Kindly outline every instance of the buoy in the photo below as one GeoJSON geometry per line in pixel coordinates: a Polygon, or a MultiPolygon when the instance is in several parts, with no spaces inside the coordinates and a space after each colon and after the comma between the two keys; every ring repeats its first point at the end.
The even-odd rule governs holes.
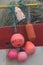
{"type": "Polygon", "coordinates": [[[19,22],[24,19],[25,19],[25,16],[21,9],[19,7],[15,7],[15,14],[18,21],[19,22]]]}
{"type": "Polygon", "coordinates": [[[20,62],[25,62],[27,59],[27,53],[25,51],[21,50],[18,52],[17,60],[20,62]]]}
{"type": "Polygon", "coordinates": [[[12,49],[14,50],[10,50],[8,53],[8,58],[11,59],[16,59],[17,58],[17,54],[18,54],[16,50],[12,49]]]}
{"type": "Polygon", "coordinates": [[[29,41],[27,41],[25,47],[24,48],[27,54],[29,55],[34,53],[36,49],[35,45],[31,42],[29,41]]]}
{"type": "Polygon", "coordinates": [[[25,39],[24,41],[24,36],[22,34],[16,33],[18,34],[13,34],[11,38],[11,44],[15,47],[17,48],[22,46],[23,44],[24,46],[25,39]]]}
{"type": "Polygon", "coordinates": [[[29,23],[27,24],[26,25],[26,30],[28,38],[30,41],[34,41],[36,38],[36,36],[33,25],[29,23]]]}

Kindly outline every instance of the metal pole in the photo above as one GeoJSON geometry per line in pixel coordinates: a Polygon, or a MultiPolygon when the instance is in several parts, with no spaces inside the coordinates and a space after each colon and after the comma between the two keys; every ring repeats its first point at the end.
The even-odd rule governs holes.
{"type": "MultiPolygon", "coordinates": [[[[0,5],[0,8],[7,8],[11,7],[12,5],[0,5]]],[[[40,4],[35,3],[37,4],[26,4],[26,6],[38,6],[40,4]]],[[[18,4],[17,4],[15,5],[12,6],[19,6],[18,4]]]]}

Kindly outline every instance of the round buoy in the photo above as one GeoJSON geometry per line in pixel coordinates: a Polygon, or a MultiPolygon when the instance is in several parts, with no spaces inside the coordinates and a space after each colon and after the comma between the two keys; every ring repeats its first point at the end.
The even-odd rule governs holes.
{"type": "Polygon", "coordinates": [[[18,54],[16,50],[10,50],[8,53],[8,58],[11,59],[16,59],[17,58],[17,54],[18,54]]]}
{"type": "Polygon", "coordinates": [[[15,47],[17,48],[22,46],[24,43],[25,42],[24,37],[23,35],[18,33],[19,34],[13,34],[11,38],[11,44],[15,47]]]}
{"type": "Polygon", "coordinates": [[[29,41],[27,41],[25,47],[24,48],[27,54],[29,55],[34,53],[36,49],[35,45],[31,42],[29,41]]]}
{"type": "Polygon", "coordinates": [[[21,62],[25,62],[27,59],[27,53],[26,52],[21,50],[22,51],[19,51],[17,58],[18,61],[21,62]]]}

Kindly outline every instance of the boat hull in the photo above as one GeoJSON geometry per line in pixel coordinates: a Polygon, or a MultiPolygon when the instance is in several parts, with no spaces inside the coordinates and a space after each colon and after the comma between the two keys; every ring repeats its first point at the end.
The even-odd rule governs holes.
{"type": "MultiPolygon", "coordinates": [[[[6,49],[10,48],[6,43],[10,42],[10,39],[13,33],[14,35],[15,31],[13,26],[6,26],[4,27],[0,27],[0,49],[6,49]]],[[[43,24],[33,24],[34,29],[36,34],[36,40],[32,42],[37,46],[43,46],[43,24]]],[[[26,42],[27,41],[29,40],[25,29],[25,26],[17,26],[17,30],[18,32],[23,34],[25,38],[26,42]]]]}

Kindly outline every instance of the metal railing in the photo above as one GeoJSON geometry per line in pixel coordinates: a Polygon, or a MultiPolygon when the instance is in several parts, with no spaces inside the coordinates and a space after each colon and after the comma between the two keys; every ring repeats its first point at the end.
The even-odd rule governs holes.
{"type": "MultiPolygon", "coordinates": [[[[9,8],[9,7],[13,5],[1,5],[0,4],[0,8],[9,8]]],[[[26,6],[38,6],[40,4],[34,3],[32,4],[26,4],[26,6]]],[[[20,6],[17,4],[15,5],[12,6],[20,6]]]]}

